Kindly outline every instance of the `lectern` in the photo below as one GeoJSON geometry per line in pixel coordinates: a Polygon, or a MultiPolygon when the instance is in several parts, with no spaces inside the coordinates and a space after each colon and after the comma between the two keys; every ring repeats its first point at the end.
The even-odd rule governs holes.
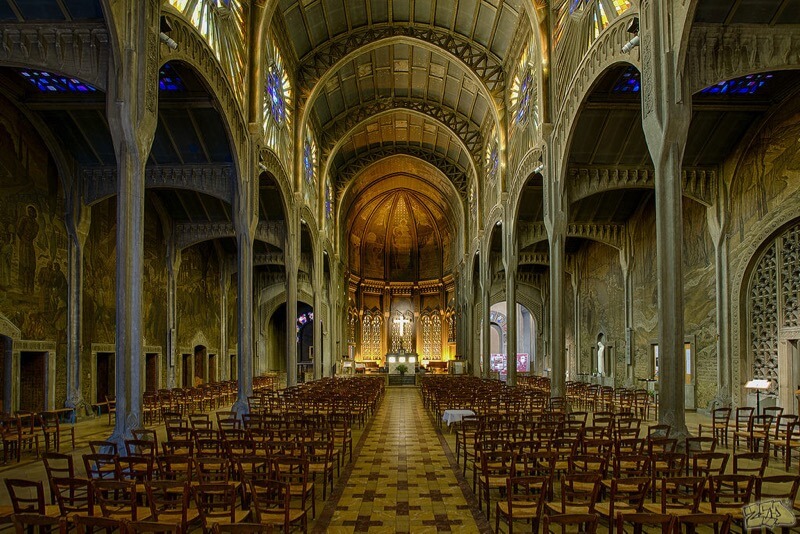
{"type": "Polygon", "coordinates": [[[769,389],[771,382],[770,380],[762,379],[755,379],[749,381],[745,384],[745,388],[748,389],[755,390],[757,403],[756,410],[756,415],[760,415],[760,392],[769,389]]]}

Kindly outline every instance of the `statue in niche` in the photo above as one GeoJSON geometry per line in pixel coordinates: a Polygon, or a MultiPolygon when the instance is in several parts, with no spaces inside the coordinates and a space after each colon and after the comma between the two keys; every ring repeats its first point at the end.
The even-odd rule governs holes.
{"type": "Polygon", "coordinates": [[[597,340],[597,373],[601,376],[605,376],[605,355],[604,334],[599,332],[597,340]]]}
{"type": "Polygon", "coordinates": [[[18,283],[23,293],[28,294],[32,294],[34,290],[34,283],[36,272],[36,256],[34,242],[39,232],[39,227],[37,211],[33,205],[28,205],[26,213],[19,221],[17,225],[17,236],[19,239],[19,260],[18,283]]]}

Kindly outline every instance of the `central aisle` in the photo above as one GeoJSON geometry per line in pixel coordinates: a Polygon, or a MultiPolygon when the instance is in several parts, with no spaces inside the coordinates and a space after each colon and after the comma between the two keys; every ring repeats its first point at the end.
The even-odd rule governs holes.
{"type": "Polygon", "coordinates": [[[468,504],[438,435],[424,409],[420,395],[416,388],[388,388],[385,398],[372,423],[339,499],[332,502],[314,528],[315,532],[343,533],[362,532],[376,533],[381,532],[477,532],[488,531],[483,519],[484,528],[479,528],[473,515],[473,507],[468,504]]]}

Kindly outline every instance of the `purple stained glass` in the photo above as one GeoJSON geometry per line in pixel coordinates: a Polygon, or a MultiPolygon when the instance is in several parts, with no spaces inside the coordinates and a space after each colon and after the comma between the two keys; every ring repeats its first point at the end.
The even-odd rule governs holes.
{"type": "Polygon", "coordinates": [[[304,147],[303,162],[306,182],[310,184],[313,182],[314,174],[314,164],[311,143],[307,140],[304,147]]]}
{"type": "Polygon", "coordinates": [[[286,117],[286,107],[281,73],[277,65],[273,64],[270,69],[267,78],[267,91],[270,101],[270,109],[274,120],[279,124],[283,124],[286,117]]]}
{"type": "Polygon", "coordinates": [[[612,89],[612,93],[639,93],[641,88],[640,73],[635,67],[630,66],[621,75],[612,89]]]}
{"type": "Polygon", "coordinates": [[[532,105],[534,84],[532,69],[528,68],[520,83],[518,99],[518,104],[515,118],[518,124],[522,124],[526,123],[529,117],[531,105],[532,105]]]}
{"type": "Polygon", "coordinates": [[[756,94],[768,85],[770,80],[775,76],[771,73],[765,73],[763,74],[755,74],[721,82],[715,85],[704,88],[700,93],[710,95],[751,95],[756,94]]]}
{"type": "Polygon", "coordinates": [[[325,191],[325,201],[326,219],[332,219],[333,209],[332,188],[330,183],[327,183],[325,191]]]}
{"type": "Polygon", "coordinates": [[[26,79],[40,91],[44,93],[56,92],[67,93],[88,93],[97,92],[96,88],[80,80],[59,75],[44,71],[30,70],[20,70],[19,72],[22,77],[26,79]]]}
{"type": "Polygon", "coordinates": [[[186,91],[185,85],[180,77],[168,62],[159,70],[159,88],[161,91],[174,92],[182,92],[186,91]]]}

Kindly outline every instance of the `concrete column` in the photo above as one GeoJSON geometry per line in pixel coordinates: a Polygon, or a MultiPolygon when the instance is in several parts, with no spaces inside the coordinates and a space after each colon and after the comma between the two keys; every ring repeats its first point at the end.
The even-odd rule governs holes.
{"type": "Polygon", "coordinates": [[[237,297],[238,331],[237,341],[238,347],[237,377],[238,385],[237,399],[232,409],[240,414],[248,413],[248,397],[253,394],[253,352],[254,348],[253,323],[253,237],[247,228],[237,228],[237,272],[238,292],[237,297]]]}
{"type": "Polygon", "coordinates": [[[298,270],[298,263],[296,247],[292,244],[291,248],[287,247],[286,264],[287,325],[286,326],[287,330],[286,334],[287,342],[287,386],[292,386],[297,385],[297,341],[296,324],[297,320],[298,270]]]}
{"type": "Polygon", "coordinates": [[[685,422],[684,399],[685,364],[683,316],[684,311],[682,245],[682,162],[688,130],[691,120],[691,97],[680,84],[685,82],[673,44],[668,5],[660,2],[645,2],[642,6],[640,34],[643,60],[642,91],[643,128],[655,171],[657,256],[659,321],[659,352],[660,356],[659,383],[660,406],[658,422],[671,425],[671,436],[681,439],[688,434],[685,422]]]}
{"type": "Polygon", "coordinates": [[[230,287],[231,271],[230,265],[227,259],[221,257],[220,284],[220,290],[221,294],[220,305],[220,353],[218,356],[218,380],[230,380],[230,363],[228,355],[228,317],[227,313],[228,307],[228,292],[230,287]]]}
{"type": "Polygon", "coordinates": [[[167,264],[167,334],[168,332],[167,345],[168,364],[167,369],[167,388],[173,388],[177,387],[176,373],[175,370],[178,364],[180,355],[178,354],[177,339],[177,308],[176,303],[177,281],[181,263],[181,250],[176,248],[172,242],[168,243],[167,264]]]}
{"type": "MultiPolygon", "coordinates": [[[[579,271],[580,267],[579,262],[575,261],[570,278],[572,291],[574,315],[573,319],[574,337],[574,344],[572,357],[576,364],[571,374],[567,368],[570,380],[575,380],[579,378],[576,376],[580,371],[580,365],[581,337],[581,319],[580,312],[581,308],[580,281],[579,271]]],[[[569,368],[569,364],[566,366],[569,368]]]]}
{"type": "Polygon", "coordinates": [[[718,392],[708,409],[723,406],[731,406],[732,402],[731,334],[729,297],[730,289],[728,267],[727,210],[719,204],[725,202],[727,192],[723,191],[719,196],[718,204],[708,208],[707,215],[709,230],[714,244],[715,261],[716,317],[717,333],[717,362],[718,392]]]}
{"type": "Polygon", "coordinates": [[[624,323],[626,336],[625,341],[625,387],[636,387],[635,364],[633,349],[633,291],[631,274],[632,266],[632,248],[627,245],[625,249],[620,251],[620,265],[623,276],[624,302],[624,323]]]}
{"type": "Polygon", "coordinates": [[[550,269],[549,273],[550,281],[550,325],[551,387],[551,397],[557,397],[565,395],[565,354],[564,299],[565,285],[564,281],[565,243],[566,236],[565,225],[561,225],[564,230],[553,233],[550,237],[549,243],[550,269]]]}
{"type": "MultiPolygon", "coordinates": [[[[482,363],[482,370],[481,375],[485,378],[490,377],[490,352],[491,348],[490,343],[491,336],[490,311],[490,289],[491,280],[488,275],[483,279],[482,288],[481,315],[481,335],[482,333],[480,352],[480,356],[482,363]]],[[[489,269],[488,262],[484,265],[482,265],[482,269],[489,269]]]]}
{"type": "Polygon", "coordinates": [[[320,249],[321,245],[317,243],[314,250],[313,267],[313,288],[314,324],[313,339],[314,349],[313,376],[316,381],[322,377],[322,359],[324,352],[322,349],[322,333],[323,325],[322,321],[323,317],[322,313],[323,293],[322,256],[320,249]]]}
{"type": "Polygon", "coordinates": [[[157,52],[159,25],[159,4],[123,0],[115,5],[115,9],[124,13],[118,20],[117,32],[119,56],[112,55],[107,98],[107,116],[116,155],[118,187],[117,192],[116,263],[116,356],[115,360],[116,394],[116,423],[110,440],[122,445],[123,441],[131,437],[131,430],[141,427],[143,356],[142,321],[144,208],[145,196],[145,166],[156,129],[158,98],[157,52]]]}
{"type": "Polygon", "coordinates": [[[77,197],[70,200],[72,207],[68,212],[66,218],[66,224],[68,236],[68,264],[67,268],[68,284],[67,317],[67,392],[66,407],[75,409],[73,416],[77,417],[79,413],[91,412],[83,397],[81,386],[82,327],[84,264],[84,249],[90,226],[91,208],[83,205],[81,200],[77,197]]]}
{"type": "Polygon", "coordinates": [[[516,289],[516,265],[512,266],[506,265],[506,298],[507,308],[506,312],[507,318],[506,348],[507,360],[507,384],[510,386],[515,386],[517,373],[516,366],[517,342],[517,312],[516,289]]]}

